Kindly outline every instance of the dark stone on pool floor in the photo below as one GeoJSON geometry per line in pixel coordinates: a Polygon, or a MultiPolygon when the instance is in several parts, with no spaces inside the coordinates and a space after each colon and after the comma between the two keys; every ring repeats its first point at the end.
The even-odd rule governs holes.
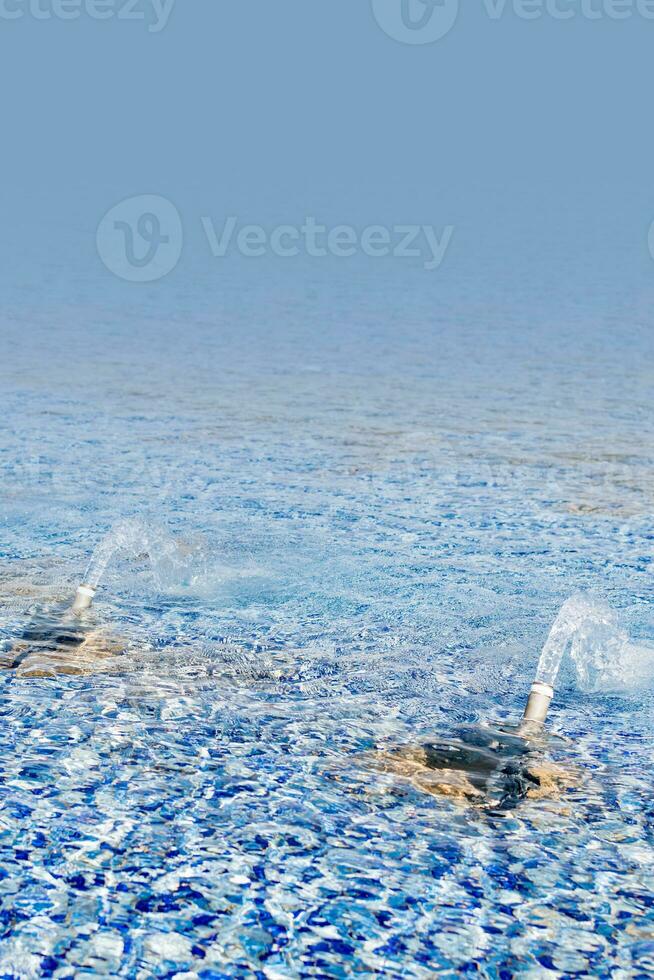
{"type": "Polygon", "coordinates": [[[376,768],[407,778],[416,788],[429,793],[464,800],[502,811],[511,809],[529,797],[556,795],[575,782],[573,774],[551,763],[542,752],[526,739],[509,731],[479,726],[459,728],[451,739],[439,738],[379,753],[375,757],[376,768]]]}

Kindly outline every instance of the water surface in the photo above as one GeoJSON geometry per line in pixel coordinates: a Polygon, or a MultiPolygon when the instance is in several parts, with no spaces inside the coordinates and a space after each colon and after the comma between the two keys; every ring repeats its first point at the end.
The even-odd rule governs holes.
{"type": "Polygon", "coordinates": [[[646,975],[654,970],[654,854],[651,817],[652,699],[647,683],[625,693],[585,694],[565,668],[551,715],[553,756],[584,776],[561,800],[528,801],[501,817],[419,792],[406,781],[369,770],[363,760],[371,748],[451,735],[459,723],[517,720],[550,625],[564,599],[582,589],[603,594],[635,641],[652,639],[652,334],[640,308],[548,305],[546,292],[505,300],[501,287],[426,289],[423,280],[316,276],[225,283],[201,301],[180,289],[176,304],[136,292],[134,305],[106,296],[55,308],[16,302],[3,309],[0,345],[1,456],[0,637],[8,645],[35,610],[71,595],[95,545],[116,520],[136,517],[150,528],[149,547],[110,562],[92,616],[125,639],[128,651],[99,674],[28,678],[1,673],[0,974],[21,977],[84,975],[238,977],[350,976],[427,977],[469,972],[487,976],[646,975]]]}

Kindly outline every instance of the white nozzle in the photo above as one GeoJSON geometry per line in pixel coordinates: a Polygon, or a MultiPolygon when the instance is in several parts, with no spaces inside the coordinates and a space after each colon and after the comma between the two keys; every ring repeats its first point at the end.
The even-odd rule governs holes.
{"type": "Polygon", "coordinates": [[[550,685],[537,681],[532,684],[528,700],[523,717],[523,721],[543,724],[546,719],[550,704],[554,694],[554,690],[550,685]]]}
{"type": "Polygon", "coordinates": [[[96,590],[89,586],[83,584],[78,587],[72,609],[73,614],[78,614],[88,609],[91,605],[95,595],[96,590]]]}

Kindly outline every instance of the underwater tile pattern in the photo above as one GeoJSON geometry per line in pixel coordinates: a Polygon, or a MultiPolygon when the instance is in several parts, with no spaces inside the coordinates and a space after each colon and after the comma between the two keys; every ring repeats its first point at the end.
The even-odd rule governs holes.
{"type": "Polygon", "coordinates": [[[88,345],[74,346],[74,326],[35,315],[28,337],[18,316],[5,311],[0,342],[1,411],[7,423],[1,447],[0,642],[8,650],[37,610],[51,608],[71,594],[95,544],[117,519],[137,517],[149,531],[144,549],[111,562],[88,623],[121,636],[125,645],[95,672],[35,677],[0,670],[0,977],[218,978],[524,976],[646,977],[654,973],[653,702],[650,687],[588,695],[566,674],[554,703],[546,752],[580,779],[559,797],[526,800],[503,814],[420,792],[407,780],[369,765],[372,750],[453,736],[460,724],[517,720],[547,631],[561,603],[579,588],[603,592],[635,637],[652,638],[652,339],[639,323],[566,322],[544,331],[496,308],[457,315],[404,294],[364,299],[346,293],[326,300],[272,294],[259,320],[246,299],[181,320],[146,319],[135,329],[128,316],[88,309],[88,345]]]}

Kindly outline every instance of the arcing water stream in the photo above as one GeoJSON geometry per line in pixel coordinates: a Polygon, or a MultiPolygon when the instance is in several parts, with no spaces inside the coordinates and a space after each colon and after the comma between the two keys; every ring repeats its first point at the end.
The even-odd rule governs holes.
{"type": "Polygon", "coordinates": [[[625,630],[620,627],[616,615],[607,604],[584,594],[576,594],[564,603],[551,629],[541,654],[536,677],[538,682],[555,687],[564,654],[569,647],[579,687],[585,691],[620,691],[645,686],[654,675],[654,647],[632,644],[625,630]]]}

